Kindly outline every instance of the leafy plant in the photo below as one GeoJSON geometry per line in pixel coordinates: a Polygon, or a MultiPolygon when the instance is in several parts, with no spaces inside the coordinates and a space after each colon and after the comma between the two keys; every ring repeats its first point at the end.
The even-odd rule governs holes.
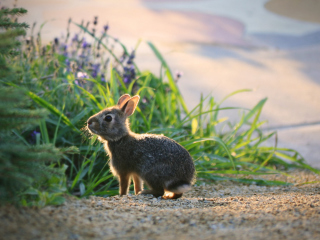
{"type": "MultiPolygon", "coordinates": [[[[23,137],[23,132],[30,132],[29,128],[34,128],[48,116],[48,111],[42,108],[30,109],[30,99],[27,95],[28,91],[14,84],[19,77],[18,71],[20,71],[19,66],[12,67],[11,61],[20,54],[19,49],[21,42],[15,39],[25,34],[24,28],[29,26],[24,23],[18,23],[12,20],[17,16],[26,13],[26,10],[18,8],[10,9],[2,8],[0,11],[0,28],[2,28],[0,35],[0,73],[1,77],[0,102],[0,203],[9,203],[28,205],[40,205],[61,203],[64,199],[60,195],[65,193],[65,183],[63,187],[64,172],[60,171],[62,167],[64,170],[67,166],[56,167],[47,163],[56,162],[65,154],[70,153],[75,149],[60,149],[56,148],[47,141],[40,143],[40,132],[33,130],[29,138],[23,137]],[[32,197],[29,196],[33,192],[32,197]]],[[[45,128],[41,128],[41,132],[43,136],[47,133],[45,128]]]]}

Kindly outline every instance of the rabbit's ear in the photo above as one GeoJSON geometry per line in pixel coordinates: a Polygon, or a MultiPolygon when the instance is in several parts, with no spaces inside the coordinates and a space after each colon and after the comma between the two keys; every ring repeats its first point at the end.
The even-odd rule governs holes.
{"type": "Polygon", "coordinates": [[[130,98],[130,95],[129,94],[125,94],[123,95],[119,98],[117,105],[120,107],[118,108],[121,108],[127,103],[130,98]]]}
{"type": "Polygon", "coordinates": [[[122,108],[121,110],[123,111],[126,117],[128,117],[133,114],[139,101],[140,97],[137,95],[131,98],[130,99],[122,108]]]}

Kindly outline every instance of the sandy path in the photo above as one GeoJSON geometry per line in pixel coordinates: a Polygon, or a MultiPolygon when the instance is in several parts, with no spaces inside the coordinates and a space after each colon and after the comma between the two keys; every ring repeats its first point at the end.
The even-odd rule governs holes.
{"type": "MultiPolygon", "coordinates": [[[[117,196],[105,198],[95,197],[78,200],[71,197],[64,205],[57,207],[50,206],[40,210],[23,208],[19,210],[12,207],[1,207],[0,212],[0,230],[2,239],[167,239],[286,239],[320,239],[320,184],[285,187],[270,187],[250,185],[241,185],[229,182],[222,182],[214,185],[197,186],[182,198],[177,200],[163,200],[145,196],[127,196],[121,197],[117,196]]],[[[312,175],[310,180],[316,180],[320,177],[312,175]]]]}

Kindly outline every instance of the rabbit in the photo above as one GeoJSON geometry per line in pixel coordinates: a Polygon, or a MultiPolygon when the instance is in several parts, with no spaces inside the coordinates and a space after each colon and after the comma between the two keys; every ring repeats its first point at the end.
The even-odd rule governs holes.
{"type": "Polygon", "coordinates": [[[162,135],[150,134],[137,134],[132,132],[129,127],[129,122],[127,118],[134,113],[140,98],[138,95],[131,97],[127,94],[120,97],[116,106],[107,108],[92,116],[87,121],[87,126],[90,133],[98,135],[98,139],[103,143],[106,151],[110,157],[110,168],[112,172],[119,180],[119,195],[127,195],[132,177],[134,184],[134,190],[135,194],[151,194],[156,197],[161,197],[165,199],[173,199],[180,198],[184,192],[190,190],[192,185],[195,180],[195,168],[192,158],[187,150],[175,141],[162,135]],[[143,190],[143,182],[148,186],[149,190],[143,190]]]}

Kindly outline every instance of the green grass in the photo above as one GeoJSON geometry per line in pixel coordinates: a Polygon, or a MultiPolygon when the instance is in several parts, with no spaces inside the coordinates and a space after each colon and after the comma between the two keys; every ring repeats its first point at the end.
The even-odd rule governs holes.
{"type": "MultiPolygon", "coordinates": [[[[53,43],[44,46],[34,40],[28,45],[24,44],[22,54],[11,63],[20,68],[20,77],[16,81],[5,83],[18,88],[28,88],[27,94],[33,102],[32,109],[45,108],[51,112],[50,116],[35,129],[27,128],[15,133],[25,144],[52,144],[60,148],[75,146],[79,149],[79,154],[65,154],[64,159],[59,161],[59,166],[65,166],[66,192],[81,197],[92,195],[104,196],[117,194],[118,184],[111,174],[107,163],[108,159],[102,145],[94,138],[90,138],[81,130],[89,117],[106,107],[114,105],[119,97],[124,93],[139,94],[141,99],[135,114],[130,117],[131,129],[138,133],[146,132],[163,134],[176,140],[189,151],[195,162],[198,180],[203,181],[232,180],[250,184],[251,183],[266,185],[287,185],[288,182],[264,180],[263,175],[276,174],[289,175],[285,172],[291,168],[307,169],[319,174],[319,170],[309,166],[296,150],[277,147],[276,132],[266,133],[260,129],[265,122],[258,121],[266,100],[262,99],[251,109],[242,109],[242,114],[235,125],[222,115],[224,110],[239,110],[238,106],[220,107],[224,101],[236,94],[251,91],[246,89],[231,93],[220,101],[211,96],[200,96],[199,102],[195,108],[189,110],[171,72],[170,68],[161,54],[151,42],[147,43],[161,64],[161,73],[159,77],[149,71],[141,72],[135,64],[128,64],[113,52],[112,45],[120,47],[128,60],[130,54],[122,43],[105,33],[98,37],[90,35],[90,30],[76,23],[79,28],[78,39],[84,36],[92,40],[91,52],[82,48],[84,42],[74,41],[71,48],[75,54],[63,55],[63,46],[53,43]],[[129,82],[125,77],[125,66],[134,68],[135,75],[129,82]],[[35,130],[41,133],[36,142],[31,143],[30,133],[35,130]],[[84,80],[77,77],[77,72],[85,72],[90,76],[84,80]],[[98,75],[92,70],[97,62],[101,67],[98,75]],[[275,139],[275,146],[267,146],[266,141],[271,138],[275,139]],[[261,179],[250,179],[245,176],[261,176],[261,179]],[[86,61],[78,55],[82,53],[86,54],[86,61]],[[83,67],[77,69],[73,63],[83,67]],[[95,56],[98,51],[100,56],[95,56]]],[[[70,42],[70,38],[58,40],[62,42],[70,42]]],[[[43,199],[50,197],[43,194],[43,199]]]]}

